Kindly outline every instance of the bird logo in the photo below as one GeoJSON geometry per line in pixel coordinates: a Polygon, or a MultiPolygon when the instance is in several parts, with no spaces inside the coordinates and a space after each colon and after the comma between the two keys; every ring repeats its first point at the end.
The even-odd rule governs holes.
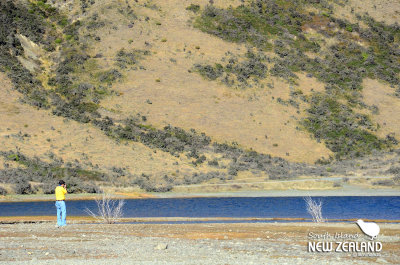
{"type": "Polygon", "coordinates": [[[375,223],[371,222],[364,222],[364,221],[360,219],[356,221],[356,224],[359,226],[363,233],[372,238],[369,240],[373,240],[376,239],[380,231],[380,227],[375,223]]]}

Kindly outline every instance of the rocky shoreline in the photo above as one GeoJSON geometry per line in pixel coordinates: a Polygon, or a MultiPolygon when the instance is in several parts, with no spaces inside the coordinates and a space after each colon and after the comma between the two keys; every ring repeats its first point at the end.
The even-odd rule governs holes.
{"type": "MultiPolygon", "coordinates": [[[[115,224],[111,225],[82,223],[82,220],[71,220],[66,228],[56,228],[54,221],[42,223],[38,221],[32,223],[0,224],[0,264],[52,264],[56,261],[71,264],[223,264],[305,264],[390,264],[394,264],[400,259],[400,224],[380,224],[381,230],[378,240],[382,242],[383,248],[378,256],[354,257],[354,253],[311,253],[307,251],[307,245],[310,240],[309,233],[320,234],[329,234],[342,233],[353,234],[361,232],[354,223],[325,223],[321,224],[307,223],[253,223],[219,224],[215,223],[199,224],[115,224]]],[[[368,240],[362,235],[360,240],[368,240]]]]}

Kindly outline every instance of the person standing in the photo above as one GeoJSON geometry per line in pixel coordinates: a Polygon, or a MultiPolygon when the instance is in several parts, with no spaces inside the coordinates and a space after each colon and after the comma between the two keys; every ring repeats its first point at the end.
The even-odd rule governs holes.
{"type": "Polygon", "coordinates": [[[56,201],[55,205],[57,210],[57,227],[62,227],[66,225],[66,209],[65,198],[65,194],[67,194],[66,185],[64,181],[60,179],[59,184],[60,185],[55,188],[56,201]]]}

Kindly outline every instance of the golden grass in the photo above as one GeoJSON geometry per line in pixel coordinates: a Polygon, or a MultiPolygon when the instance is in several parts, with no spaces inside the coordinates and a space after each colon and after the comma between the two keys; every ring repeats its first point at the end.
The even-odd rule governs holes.
{"type": "Polygon", "coordinates": [[[367,13],[376,20],[382,22],[389,24],[393,24],[400,21],[400,2],[396,0],[378,0],[380,1],[373,0],[365,0],[361,1],[355,0],[351,0],[347,1],[339,1],[345,3],[344,5],[335,4],[335,1],[331,1],[334,7],[334,15],[339,18],[343,18],[348,20],[353,23],[357,23],[356,14],[364,15],[363,14],[367,13]],[[354,12],[351,11],[353,7],[354,12]]]}
{"type": "Polygon", "coordinates": [[[363,92],[364,102],[369,106],[376,105],[379,110],[378,114],[373,115],[373,121],[380,125],[380,129],[377,133],[379,136],[384,137],[389,133],[393,133],[398,137],[400,134],[400,103],[399,99],[393,96],[395,89],[377,80],[369,79],[365,79],[363,83],[363,92]]]}

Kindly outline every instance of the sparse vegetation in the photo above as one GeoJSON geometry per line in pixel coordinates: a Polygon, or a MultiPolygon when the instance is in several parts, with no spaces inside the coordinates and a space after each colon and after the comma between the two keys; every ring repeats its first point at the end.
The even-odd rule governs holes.
{"type": "Polygon", "coordinates": [[[301,121],[308,131],[312,132],[317,139],[324,140],[327,146],[334,152],[337,159],[352,158],[361,156],[369,153],[373,150],[379,150],[387,148],[396,143],[396,139],[380,139],[372,133],[377,130],[368,116],[356,113],[347,105],[339,103],[335,97],[320,93],[315,93],[311,99],[311,108],[307,110],[309,117],[301,121]]]}
{"type": "Polygon", "coordinates": [[[121,68],[123,69],[133,65],[137,64],[139,60],[140,59],[145,55],[149,55],[149,51],[135,50],[129,52],[124,49],[121,49],[121,50],[117,52],[116,59],[116,65],[121,68]]]}
{"type": "Polygon", "coordinates": [[[64,179],[68,184],[67,188],[70,193],[77,193],[81,192],[92,193],[98,193],[101,191],[90,182],[103,180],[107,177],[99,172],[82,169],[79,165],[75,167],[70,165],[64,164],[64,162],[54,157],[53,162],[49,163],[42,161],[38,158],[29,158],[19,152],[9,151],[7,152],[0,152],[0,155],[4,157],[6,160],[18,162],[21,166],[16,168],[6,168],[0,171],[0,182],[13,184],[15,193],[20,194],[30,194],[38,192],[41,188],[43,193],[53,193],[59,179],[64,179]],[[43,183],[37,188],[35,188],[29,183],[33,181],[43,183]]]}
{"type": "MultiPolygon", "coordinates": [[[[67,163],[57,160],[46,162],[34,157],[29,158],[20,152],[3,152],[1,156],[19,166],[0,170],[0,181],[7,184],[7,191],[24,194],[42,192],[48,194],[53,193],[56,179],[65,178],[70,192],[100,192],[90,181],[105,182],[118,186],[136,186],[148,192],[168,192],[178,185],[188,185],[206,182],[226,182],[244,173],[262,177],[266,180],[286,180],[305,175],[312,176],[346,175],[350,168],[366,166],[369,161],[353,162],[367,154],[375,154],[382,150],[389,150],[398,143],[393,133],[378,138],[379,125],[373,122],[372,116],[379,113],[378,107],[365,105],[362,96],[362,83],[365,78],[379,79],[393,86],[394,95],[399,96],[399,28],[395,25],[390,26],[376,21],[366,15],[353,22],[335,18],[329,6],[319,1],[311,3],[317,11],[309,12],[306,1],[251,0],[238,7],[224,9],[211,5],[204,7],[192,4],[186,8],[194,19],[195,26],[203,31],[233,42],[246,44],[247,52],[241,55],[228,52],[217,62],[203,61],[189,69],[208,79],[223,83],[230,87],[245,89],[256,87],[257,91],[273,89],[273,82],[266,84],[265,79],[274,76],[286,80],[290,86],[290,99],[275,95],[277,103],[295,108],[298,114],[306,108],[304,118],[296,129],[304,129],[334,152],[334,158],[321,159],[317,165],[293,163],[281,158],[248,150],[238,144],[214,143],[206,134],[173,126],[155,128],[147,117],[140,114],[127,119],[132,110],[101,105],[101,101],[108,95],[122,96],[123,92],[112,91],[115,82],[123,82],[127,71],[138,68],[141,59],[150,54],[149,50],[136,50],[136,36],[127,36],[126,48],[110,53],[104,50],[95,55],[90,43],[96,40],[96,45],[102,45],[104,31],[116,30],[116,25],[107,23],[95,9],[90,10],[95,1],[80,1],[82,13],[88,13],[75,21],[62,15],[46,1],[32,1],[25,5],[15,1],[3,1],[0,5],[0,71],[7,73],[17,90],[23,94],[23,101],[39,108],[47,108],[55,115],[96,126],[120,145],[129,146],[130,141],[143,143],[155,153],[167,152],[182,160],[178,163],[190,169],[184,172],[173,171],[160,175],[144,174],[132,175],[129,169],[115,165],[108,167],[107,175],[97,171],[99,167],[82,167],[79,162],[67,163]],[[41,46],[45,52],[45,60],[53,60],[51,65],[39,65],[37,70],[30,72],[18,61],[17,56],[24,56],[24,49],[18,36],[19,32],[41,46]],[[326,91],[309,93],[296,87],[299,72],[304,72],[308,78],[314,78],[326,84],[326,91]],[[110,118],[104,115],[111,110],[110,118]]],[[[203,41],[186,45],[183,49],[187,57],[195,55],[204,58],[209,48],[203,41]]],[[[126,1],[126,9],[118,7],[117,12],[125,16],[122,29],[137,27],[132,9],[126,1]]],[[[168,26],[167,19],[162,13],[157,19],[147,17],[142,20],[158,30],[168,26]]],[[[168,35],[152,36],[143,44],[156,54],[154,41],[167,42],[168,35]]],[[[285,146],[272,135],[268,140],[268,149],[279,152],[285,146]]],[[[151,84],[158,87],[169,82],[157,73],[150,77],[151,84]]],[[[34,137],[24,131],[4,136],[26,141],[34,137]]],[[[168,58],[175,66],[187,65],[182,57],[168,58]]],[[[397,185],[398,179],[390,180],[371,182],[376,185],[397,185]]],[[[150,107],[159,107],[160,100],[141,98],[150,107]]],[[[47,145],[56,145],[56,138],[46,135],[43,139],[47,145]]],[[[398,176],[396,166],[394,162],[387,172],[379,173],[398,176]]],[[[147,7],[160,12],[159,7],[148,1],[147,7]]],[[[175,47],[175,40],[168,38],[168,46],[175,47]]],[[[28,124],[23,129],[34,130],[34,125],[28,124]]],[[[182,52],[180,47],[167,56],[182,52]]],[[[334,182],[334,187],[339,186],[343,182],[334,182]]],[[[156,160],[156,155],[149,158],[156,160]]]]}
{"type": "Polygon", "coordinates": [[[228,63],[224,66],[222,64],[218,63],[213,66],[209,65],[202,65],[196,64],[193,69],[201,75],[208,79],[213,80],[220,78],[222,82],[223,82],[229,86],[233,86],[237,82],[240,86],[247,85],[251,78],[256,82],[260,79],[266,78],[267,72],[267,65],[263,62],[267,59],[263,54],[259,53],[255,53],[248,49],[244,60],[240,60],[236,56],[232,56],[228,59],[228,63]]]}
{"type": "MultiPolygon", "coordinates": [[[[355,24],[335,17],[327,13],[332,7],[324,3],[311,3],[316,8],[320,9],[322,13],[308,12],[305,7],[310,3],[300,0],[294,1],[259,0],[233,8],[223,9],[210,5],[206,6],[193,24],[203,31],[229,41],[249,44],[258,49],[260,54],[264,51],[274,51],[277,56],[270,60],[273,65],[269,74],[285,79],[292,84],[297,84],[297,72],[306,72],[328,85],[325,93],[313,95],[310,99],[301,98],[310,104],[307,118],[302,121],[305,128],[319,140],[323,140],[335,154],[335,158],[342,159],[370,154],[374,150],[385,150],[398,143],[394,137],[380,138],[375,134],[377,127],[367,115],[356,114],[361,110],[369,108],[362,101],[360,94],[363,79],[367,77],[382,80],[394,86],[399,84],[400,63],[399,42],[400,27],[394,25],[390,26],[376,21],[367,15],[359,16],[359,22],[355,24]],[[307,32],[311,27],[320,37],[310,37],[307,32]],[[316,58],[310,58],[306,52],[314,53],[316,58]],[[367,28],[359,27],[360,22],[367,24],[367,28]],[[328,40],[339,40],[328,46],[328,40]],[[357,43],[356,39],[363,42],[363,46],[357,43]]],[[[266,67],[261,63],[238,66],[228,65],[224,67],[219,64],[195,67],[200,74],[212,80],[220,78],[227,69],[237,76],[238,81],[247,80],[251,75],[261,79],[266,77],[266,67]]],[[[222,79],[228,85],[232,85],[235,81],[224,76],[222,79]]],[[[291,105],[298,107],[298,103],[292,100],[291,105]]],[[[253,60],[263,56],[257,55],[253,60]]],[[[230,64],[235,61],[229,60],[230,64]]]]}
{"type": "Polygon", "coordinates": [[[203,133],[199,134],[194,130],[187,132],[177,127],[167,126],[162,130],[158,130],[141,124],[140,115],[137,117],[132,117],[121,122],[121,124],[116,124],[111,118],[107,117],[100,120],[96,120],[94,123],[108,135],[117,139],[122,139],[140,142],[153,148],[159,148],[174,155],[193,148],[202,148],[210,144],[210,138],[203,133]]]}

